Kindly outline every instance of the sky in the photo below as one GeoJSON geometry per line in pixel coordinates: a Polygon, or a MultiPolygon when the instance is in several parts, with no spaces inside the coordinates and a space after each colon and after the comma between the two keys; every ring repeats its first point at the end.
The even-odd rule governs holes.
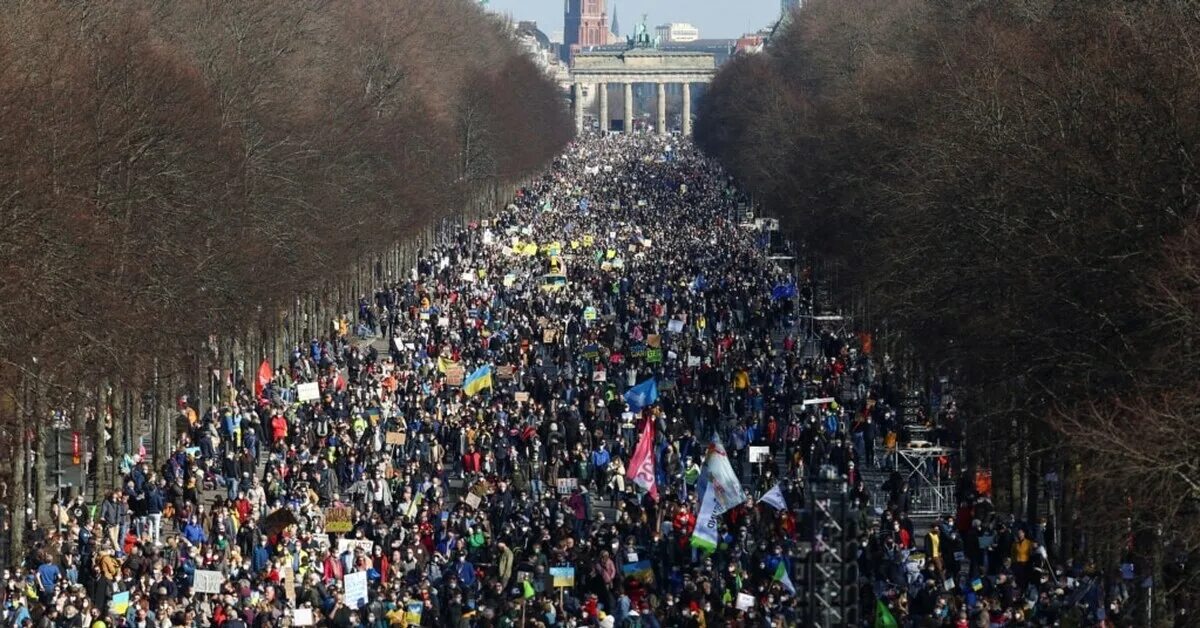
{"type": "MultiPolygon", "coordinates": [[[[618,24],[622,36],[630,35],[644,12],[650,27],[667,22],[688,22],[697,27],[702,38],[733,38],[747,32],[754,32],[774,22],[780,11],[780,0],[606,0],[606,8],[611,20],[614,4],[617,10],[618,24]]],[[[563,29],[563,0],[488,0],[487,7],[493,11],[511,15],[514,20],[532,20],[537,22],[540,29],[552,38],[563,29]]]]}

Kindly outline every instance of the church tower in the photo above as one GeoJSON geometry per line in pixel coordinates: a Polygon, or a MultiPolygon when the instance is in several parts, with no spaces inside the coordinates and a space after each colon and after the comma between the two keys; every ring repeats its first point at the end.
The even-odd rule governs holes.
{"type": "Polygon", "coordinates": [[[563,60],[569,63],[574,54],[580,50],[595,46],[600,46],[608,44],[608,23],[605,7],[605,0],[565,0],[564,17],[564,37],[562,49],[563,60]]]}

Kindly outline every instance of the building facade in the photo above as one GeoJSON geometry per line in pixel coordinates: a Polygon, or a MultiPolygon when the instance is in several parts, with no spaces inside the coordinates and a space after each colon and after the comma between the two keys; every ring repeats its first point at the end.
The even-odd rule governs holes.
{"type": "Polygon", "coordinates": [[[564,61],[569,64],[575,53],[592,47],[608,45],[610,39],[607,15],[605,8],[605,0],[565,0],[563,45],[561,53],[564,61]]]}

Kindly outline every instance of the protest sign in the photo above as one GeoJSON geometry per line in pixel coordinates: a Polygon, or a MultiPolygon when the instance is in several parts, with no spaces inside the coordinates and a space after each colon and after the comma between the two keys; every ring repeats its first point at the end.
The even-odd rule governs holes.
{"type": "Polygon", "coordinates": [[[343,506],[333,506],[325,509],[325,530],[329,533],[346,533],[351,531],[353,527],[353,512],[351,508],[343,506]]]}
{"type": "Polygon", "coordinates": [[[418,627],[422,625],[422,619],[424,607],[424,602],[420,601],[414,601],[406,604],[404,619],[406,625],[410,627],[414,626],[418,627]]]}
{"type": "Polygon", "coordinates": [[[753,463],[766,463],[770,461],[771,452],[769,446],[749,446],[749,460],[753,463]]]}
{"type": "Polygon", "coordinates": [[[447,385],[454,387],[461,387],[465,377],[465,367],[458,365],[447,367],[446,374],[445,372],[447,385]]]}
{"type": "Polygon", "coordinates": [[[130,604],[130,591],[122,591],[124,592],[114,593],[109,602],[109,611],[117,615],[124,616],[130,604]]]}
{"type": "Polygon", "coordinates": [[[353,553],[355,549],[362,549],[364,553],[368,554],[373,550],[374,542],[368,539],[339,539],[337,553],[339,556],[348,552],[353,553]]]}
{"type": "Polygon", "coordinates": [[[737,596],[736,605],[737,610],[747,611],[754,607],[754,597],[749,594],[739,592],[737,596]]]}
{"type": "Polygon", "coordinates": [[[511,365],[504,365],[496,368],[496,376],[500,379],[504,380],[513,379],[515,372],[515,366],[511,365]]]}
{"type": "Polygon", "coordinates": [[[477,509],[483,499],[478,495],[474,493],[467,493],[464,497],[463,501],[472,509],[477,509]]]}
{"type": "Polygon", "coordinates": [[[344,595],[344,599],[347,606],[353,609],[360,608],[368,603],[368,584],[366,571],[360,571],[345,575],[343,581],[344,595]]]}
{"type": "Polygon", "coordinates": [[[607,378],[606,371],[604,370],[595,370],[592,375],[592,382],[606,382],[607,378]]]}
{"type": "Polygon", "coordinates": [[[578,478],[560,478],[556,480],[556,486],[558,494],[563,495],[571,494],[574,489],[578,487],[578,478]]]}
{"type": "Polygon", "coordinates": [[[651,348],[646,351],[646,362],[649,364],[654,364],[661,363],[663,359],[663,354],[661,348],[651,348]]]}
{"type": "Polygon", "coordinates": [[[388,431],[385,437],[386,444],[391,445],[404,445],[406,442],[406,433],[398,431],[388,431]]]}
{"type": "Polygon", "coordinates": [[[676,319],[671,319],[668,324],[668,331],[672,333],[682,333],[684,326],[684,322],[680,320],[676,319]]]}
{"type": "Polygon", "coordinates": [[[529,392],[519,391],[514,394],[514,400],[518,402],[525,402],[529,401],[530,397],[529,392]]]}
{"type": "Polygon", "coordinates": [[[220,571],[208,570],[195,570],[193,578],[193,592],[198,593],[206,593],[215,594],[220,592],[221,586],[225,581],[225,577],[220,571]]]}
{"type": "Polygon", "coordinates": [[[302,383],[297,385],[297,399],[301,402],[313,401],[320,398],[319,386],[317,382],[310,382],[308,383],[302,383]]]}
{"type": "Polygon", "coordinates": [[[646,343],[648,347],[653,348],[661,348],[661,335],[657,334],[651,334],[646,337],[646,343]]]}
{"type": "Polygon", "coordinates": [[[561,566],[559,567],[550,567],[549,572],[552,579],[552,586],[556,588],[562,588],[573,587],[575,583],[575,568],[572,566],[561,566]]]}
{"type": "Polygon", "coordinates": [[[292,625],[298,627],[315,625],[314,614],[312,608],[305,607],[292,609],[292,625]]]}

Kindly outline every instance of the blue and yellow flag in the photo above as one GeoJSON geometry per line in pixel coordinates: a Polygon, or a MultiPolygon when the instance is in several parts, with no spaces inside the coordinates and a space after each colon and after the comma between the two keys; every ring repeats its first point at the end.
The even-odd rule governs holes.
{"type": "Polygon", "coordinates": [[[491,389],[493,385],[491,365],[484,365],[469,375],[463,382],[463,390],[466,395],[473,396],[477,394],[485,388],[491,389]]]}

